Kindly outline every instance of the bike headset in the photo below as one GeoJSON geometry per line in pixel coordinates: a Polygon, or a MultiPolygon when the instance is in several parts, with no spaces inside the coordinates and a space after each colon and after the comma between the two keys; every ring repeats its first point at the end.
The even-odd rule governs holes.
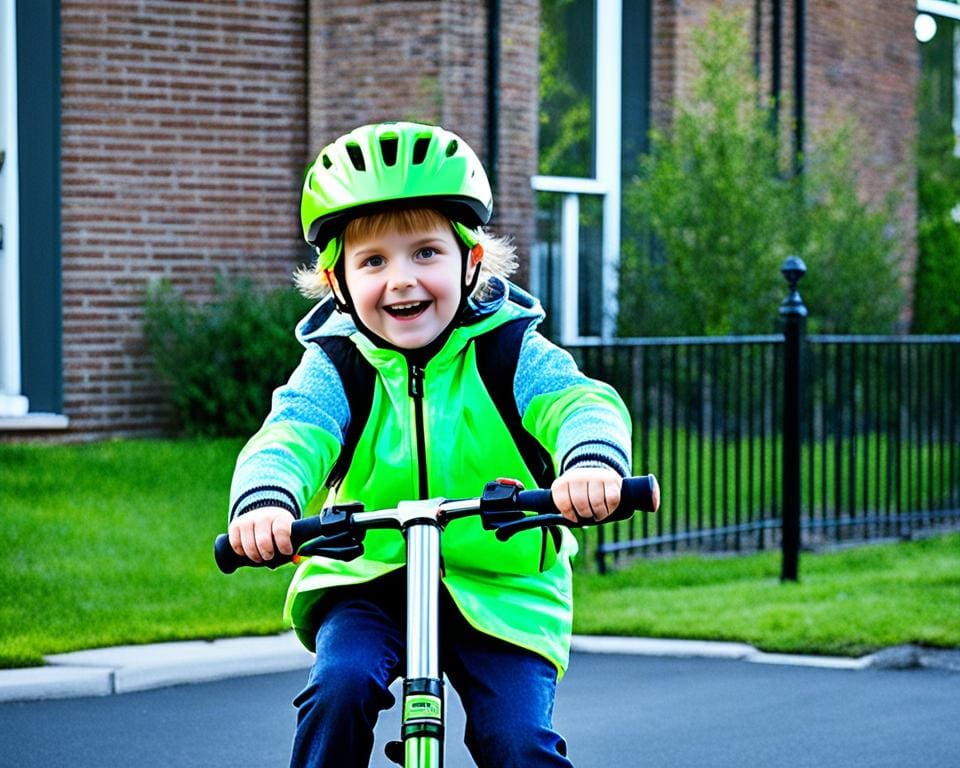
{"type": "Polygon", "coordinates": [[[434,209],[449,220],[461,244],[462,270],[460,305],[456,317],[460,317],[478,281],[481,267],[479,261],[466,288],[469,257],[472,252],[482,259],[482,248],[475,230],[488,222],[492,214],[492,193],[487,176],[477,156],[462,138],[438,126],[406,122],[385,122],[358,127],[324,147],[306,173],[301,197],[301,222],[305,240],[315,248],[318,257],[317,268],[325,274],[337,311],[350,313],[360,330],[371,336],[371,332],[363,326],[353,306],[346,284],[342,255],[344,230],[352,219],[393,209],[416,208],[434,209]],[[333,288],[331,273],[336,276],[342,299],[333,288]]]}

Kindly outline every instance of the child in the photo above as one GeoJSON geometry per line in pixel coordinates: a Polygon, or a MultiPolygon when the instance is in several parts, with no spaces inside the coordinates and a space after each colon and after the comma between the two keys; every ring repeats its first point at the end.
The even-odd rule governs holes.
{"type": "MultiPolygon", "coordinates": [[[[232,485],[229,537],[235,551],[259,562],[291,552],[291,522],[329,502],[361,501],[368,509],[392,507],[405,499],[476,496],[488,480],[513,476],[530,488],[549,481],[555,502],[566,518],[600,521],[619,504],[621,479],[630,471],[630,416],[612,388],[581,375],[570,356],[535,331],[543,315],[538,303],[505,280],[516,264],[509,244],[482,232],[492,213],[492,197],[484,170],[464,140],[438,127],[407,123],[362,126],[324,148],[305,176],[301,212],[305,236],[320,256],[314,269],[298,273],[299,287],[309,296],[322,299],[296,331],[306,349],[299,367],[275,394],[271,414],[239,455],[232,485]],[[512,382],[483,379],[478,351],[493,337],[501,349],[510,338],[519,350],[512,382]],[[358,371],[368,371],[373,392],[356,413],[358,371]],[[489,390],[506,386],[510,408],[497,405],[489,390]]],[[[450,524],[442,538],[441,645],[443,669],[460,696],[467,715],[466,744],[479,766],[569,766],[565,743],[551,726],[555,687],[568,662],[572,615],[570,558],[577,551],[574,537],[564,528],[554,537],[530,530],[501,543],[473,517],[450,524]]],[[[298,566],[284,613],[316,660],[307,686],[294,702],[299,707],[292,766],[364,766],[369,763],[377,714],[394,703],[387,686],[404,672],[404,544],[399,532],[375,530],[366,533],[363,556],[348,563],[313,556],[298,566]]]]}

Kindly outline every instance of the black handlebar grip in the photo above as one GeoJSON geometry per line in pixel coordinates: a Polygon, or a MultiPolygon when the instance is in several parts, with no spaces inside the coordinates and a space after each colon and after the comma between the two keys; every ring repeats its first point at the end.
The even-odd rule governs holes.
{"type": "MultiPolygon", "coordinates": [[[[292,561],[294,557],[276,552],[274,557],[269,561],[259,563],[251,560],[244,555],[237,554],[230,544],[228,534],[221,534],[216,537],[214,544],[214,556],[218,569],[225,574],[231,574],[240,567],[267,567],[274,568],[292,561]]],[[[317,517],[311,517],[294,521],[291,528],[291,540],[295,551],[306,542],[316,538],[321,535],[321,519],[317,517]]]]}
{"type": "Polygon", "coordinates": [[[228,534],[221,534],[216,537],[214,544],[214,556],[218,569],[225,574],[231,574],[241,567],[258,567],[264,565],[263,563],[257,563],[247,558],[246,556],[237,554],[230,544],[228,534]]]}
{"type": "Polygon", "coordinates": [[[660,505],[660,488],[655,476],[649,474],[644,476],[624,478],[621,488],[621,498],[618,506],[607,520],[611,521],[627,519],[636,511],[656,512],[660,505]]]}
{"type": "Polygon", "coordinates": [[[241,567],[269,567],[274,568],[292,561],[292,556],[276,553],[272,560],[264,562],[255,562],[244,555],[240,555],[235,552],[230,544],[228,534],[221,534],[216,537],[214,544],[214,556],[218,569],[225,574],[231,574],[241,567]]]}
{"type": "Polygon", "coordinates": [[[521,490],[516,495],[517,507],[520,509],[541,514],[558,514],[559,511],[553,502],[551,490],[542,489],[533,489],[531,490],[521,490]]]}

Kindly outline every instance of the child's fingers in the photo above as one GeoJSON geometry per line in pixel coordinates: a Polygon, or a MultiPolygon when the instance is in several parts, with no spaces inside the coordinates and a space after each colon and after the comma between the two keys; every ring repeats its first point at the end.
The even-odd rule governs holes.
{"type": "Polygon", "coordinates": [[[568,491],[570,500],[576,520],[589,519],[593,517],[591,506],[589,481],[581,479],[576,479],[568,483],[568,491]]]}
{"type": "Polygon", "coordinates": [[[260,519],[255,522],[255,536],[256,546],[260,556],[265,562],[273,559],[275,553],[273,533],[272,519],[260,519]]]}
{"type": "Polygon", "coordinates": [[[239,527],[243,553],[247,557],[251,560],[258,563],[262,561],[257,545],[255,527],[253,518],[246,520],[241,520],[239,527]]]}
{"type": "Polygon", "coordinates": [[[292,555],[294,550],[291,539],[291,527],[293,520],[291,515],[274,517],[272,528],[273,534],[273,539],[279,552],[285,555],[292,555]]]}
{"type": "Polygon", "coordinates": [[[592,518],[598,521],[602,520],[609,515],[612,510],[607,506],[606,484],[601,480],[591,480],[588,485],[587,496],[588,494],[588,508],[584,510],[577,509],[581,517],[592,518]]]}
{"type": "Polygon", "coordinates": [[[552,485],[552,495],[554,503],[564,517],[574,523],[580,523],[585,519],[590,519],[594,516],[591,510],[590,487],[589,481],[581,478],[572,478],[561,477],[552,485]]]}
{"type": "Polygon", "coordinates": [[[561,477],[555,480],[551,487],[551,492],[553,503],[564,517],[574,523],[578,522],[573,503],[570,496],[568,481],[561,477]]]}
{"type": "Polygon", "coordinates": [[[619,506],[621,491],[621,478],[611,470],[591,468],[576,468],[567,472],[554,482],[551,488],[554,502],[561,514],[572,522],[594,521],[599,522],[605,519],[619,506]]]}
{"type": "Polygon", "coordinates": [[[232,548],[237,555],[244,555],[245,553],[241,539],[240,527],[236,524],[231,524],[228,529],[228,534],[229,542],[232,548]]]}
{"type": "MultiPolygon", "coordinates": [[[[605,478],[602,482],[602,488],[598,491],[603,497],[602,507],[603,511],[602,516],[595,516],[598,521],[603,520],[611,514],[620,506],[622,482],[619,477],[613,477],[605,478]]],[[[594,506],[594,510],[599,510],[601,506],[594,506]]]]}
{"type": "Polygon", "coordinates": [[[234,520],[230,525],[228,530],[229,540],[234,551],[257,563],[273,559],[278,551],[287,555],[292,554],[291,527],[294,518],[286,509],[269,507],[252,511],[234,520]]]}

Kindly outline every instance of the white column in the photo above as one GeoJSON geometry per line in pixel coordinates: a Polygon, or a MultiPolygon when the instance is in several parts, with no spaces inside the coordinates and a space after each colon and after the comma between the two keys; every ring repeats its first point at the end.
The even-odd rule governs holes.
{"type": "Polygon", "coordinates": [[[0,251],[0,416],[22,416],[28,412],[28,401],[21,394],[19,270],[18,144],[17,121],[17,81],[15,0],[0,0],[0,149],[3,153],[3,164],[0,170],[0,224],[2,228],[2,247],[0,251]]]}
{"type": "Polygon", "coordinates": [[[597,51],[596,146],[597,180],[605,191],[603,204],[602,271],[602,313],[601,336],[607,339],[615,335],[617,321],[620,256],[621,184],[621,92],[622,0],[597,0],[597,51]]]}
{"type": "Polygon", "coordinates": [[[564,194],[561,212],[561,302],[560,334],[563,343],[574,343],[579,336],[579,204],[578,194],[564,194]]]}

